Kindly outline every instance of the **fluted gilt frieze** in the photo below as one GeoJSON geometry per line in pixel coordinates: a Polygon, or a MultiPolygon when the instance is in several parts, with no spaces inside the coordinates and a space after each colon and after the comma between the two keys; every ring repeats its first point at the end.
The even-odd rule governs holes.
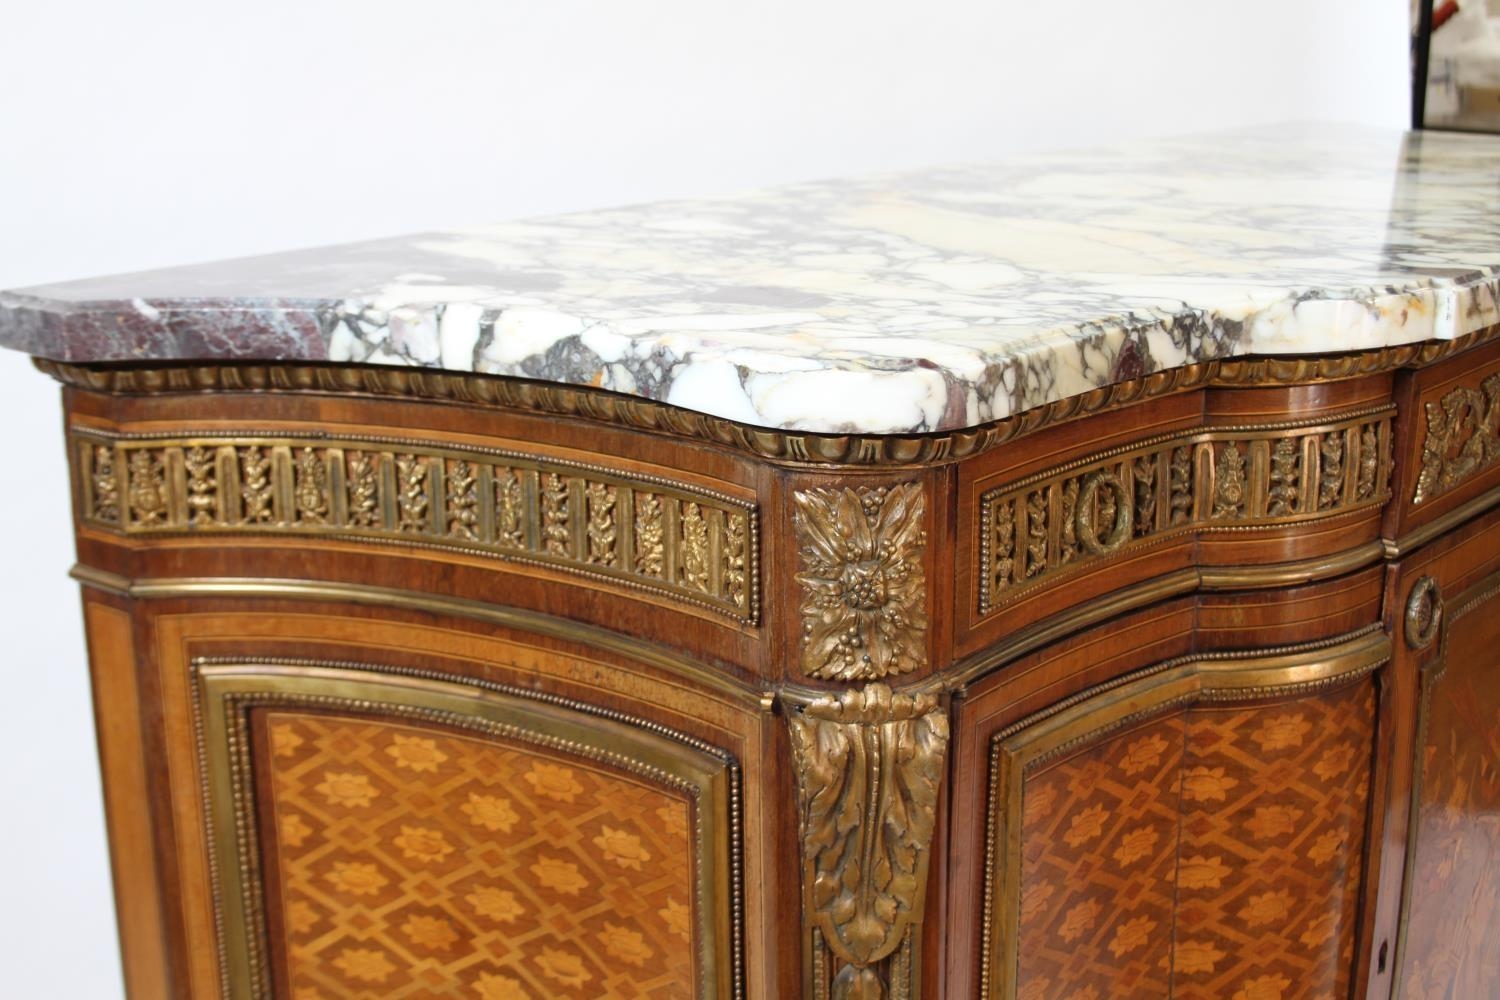
{"type": "Polygon", "coordinates": [[[809,995],[816,1000],[899,1000],[913,995],[914,928],[921,922],[933,830],[949,735],[948,717],[933,696],[896,693],[877,682],[865,688],[824,696],[789,714],[790,735],[798,787],[803,878],[805,945],[810,950],[809,995]]]}
{"type": "Polygon", "coordinates": [[[747,624],[759,621],[758,511],[751,503],[685,482],[541,456],[412,441],[244,433],[169,439],[80,430],[74,432],[84,522],[128,535],[172,533],[334,535],[350,539],[432,545],[600,577],[715,610],[747,624]]]}

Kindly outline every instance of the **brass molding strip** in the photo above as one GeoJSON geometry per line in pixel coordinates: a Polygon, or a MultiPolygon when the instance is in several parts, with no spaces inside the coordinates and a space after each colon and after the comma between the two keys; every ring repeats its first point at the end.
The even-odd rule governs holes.
{"type": "Polygon", "coordinates": [[[1016,995],[1014,954],[1000,954],[1016,942],[1020,916],[1019,902],[997,914],[997,902],[1006,898],[999,881],[1016,881],[1020,866],[1020,815],[1024,777],[1029,772],[1104,735],[1158,715],[1197,703],[1236,702],[1307,694],[1354,683],[1390,661],[1394,643],[1378,623],[1344,635],[1316,642],[1240,651],[1192,654],[1163,661],[1089,688],[1003,728],[990,739],[984,879],[980,997],[1012,1000],[1016,995]]]}
{"type": "Polygon", "coordinates": [[[454,616],[488,622],[510,629],[577,642],[679,676],[765,712],[774,700],[774,692],[736,680],[726,672],[606,629],[529,610],[499,606],[475,600],[360,584],[284,579],[232,578],[160,578],[132,579],[78,563],[69,574],[81,584],[133,599],[244,597],[342,602],[454,616]]]}
{"type": "Polygon", "coordinates": [[[1383,541],[1376,539],[1332,555],[1275,564],[1215,567],[1198,567],[1201,588],[1211,591],[1245,589],[1260,589],[1304,584],[1332,578],[1382,561],[1385,551],[1383,541]]]}
{"type": "Polygon", "coordinates": [[[707,610],[745,625],[758,625],[760,614],[760,512],[755,502],[676,479],[532,453],[394,437],[314,431],[202,430],[170,434],[126,433],[74,426],[70,432],[83,520],[91,526],[125,536],[237,535],[333,538],[359,544],[421,548],[550,569],[707,610]]]}
{"type": "Polygon", "coordinates": [[[293,363],[82,364],[34,358],[35,367],[65,384],[88,391],[127,395],[200,392],[300,392],[399,398],[488,406],[582,419],[637,430],[711,442],[764,459],[794,465],[895,466],[951,462],[978,454],[1050,426],[1146,400],[1205,387],[1273,386],[1346,380],[1406,367],[1422,367],[1500,337],[1500,327],[1492,327],[1452,339],[1325,356],[1268,356],[1207,360],[1100,387],[974,428],[930,434],[874,435],[827,435],[756,427],[642,398],[590,388],[495,376],[398,367],[293,363]]]}
{"type": "Polygon", "coordinates": [[[1500,487],[1496,487],[1468,501],[1412,531],[1396,539],[1383,539],[1382,544],[1385,557],[1394,561],[1500,504],[1500,487]]]}
{"type": "MultiPolygon", "coordinates": [[[[992,739],[998,742],[1104,693],[1150,678],[1193,666],[1191,676],[1199,683],[1207,676],[1228,682],[1216,690],[1198,683],[1194,690],[1208,700],[1221,701],[1304,692],[1308,683],[1319,685],[1344,679],[1356,679],[1388,662],[1395,646],[1380,623],[1372,623],[1351,632],[1320,640],[1255,649],[1189,653],[1108,680],[1046,707],[1000,730],[992,739]],[[1276,684],[1253,683],[1262,676],[1256,672],[1248,685],[1234,675],[1248,663],[1258,664],[1254,671],[1282,672],[1312,666],[1311,672],[1276,684]]],[[[1032,767],[1066,753],[1075,743],[1059,747],[1027,765],[1032,767]]],[[[1119,728],[1120,724],[1092,731],[1089,735],[1119,728]]],[[[1136,720],[1130,716],[1123,725],[1136,720]]]]}
{"type": "Polygon", "coordinates": [[[1113,592],[1081,606],[1066,609],[1013,633],[1000,642],[955,664],[951,671],[909,688],[914,691],[951,691],[960,692],[983,676],[1043,646],[1088,627],[1167,598],[1198,592],[1270,589],[1329,580],[1381,562],[1386,550],[1379,539],[1332,555],[1275,564],[1214,567],[1186,567],[1113,592]]]}

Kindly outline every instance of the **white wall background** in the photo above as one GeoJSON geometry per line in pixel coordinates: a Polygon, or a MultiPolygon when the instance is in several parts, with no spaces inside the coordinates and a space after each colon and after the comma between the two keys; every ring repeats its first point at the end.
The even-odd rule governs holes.
{"type": "MultiPolygon", "coordinates": [[[[992,158],[1011,151],[1293,119],[1356,121],[1401,127],[1407,119],[1406,0],[1054,0],[753,0],[445,0],[228,4],[58,0],[5,4],[0,52],[0,288],[530,215],[932,162],[992,158]]],[[[0,995],[104,1000],[121,995],[77,592],[65,575],[72,558],[57,390],[20,356],[0,351],[0,414],[6,442],[0,465],[0,521],[5,537],[0,599],[4,704],[0,739],[0,995]]]]}

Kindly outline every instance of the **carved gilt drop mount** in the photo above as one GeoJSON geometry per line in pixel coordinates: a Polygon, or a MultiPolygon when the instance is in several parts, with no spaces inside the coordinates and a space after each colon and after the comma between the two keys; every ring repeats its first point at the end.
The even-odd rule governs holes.
{"type": "Polygon", "coordinates": [[[792,751],[798,782],[805,925],[815,952],[811,996],[818,1000],[874,1000],[910,996],[911,927],[921,919],[932,836],[949,735],[948,717],[932,695],[896,693],[878,682],[861,689],[820,697],[789,716],[792,751]],[[829,980],[820,951],[826,947],[839,965],[829,980]]]}

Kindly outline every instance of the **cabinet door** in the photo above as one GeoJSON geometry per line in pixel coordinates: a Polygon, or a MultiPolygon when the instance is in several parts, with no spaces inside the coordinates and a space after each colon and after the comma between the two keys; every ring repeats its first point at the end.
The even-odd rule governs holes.
{"type": "Polygon", "coordinates": [[[1398,980],[1398,995],[1404,998],[1493,996],[1500,987],[1500,780],[1500,574],[1493,574],[1454,594],[1452,584],[1465,552],[1430,565],[1411,586],[1406,627],[1410,647],[1423,659],[1419,677],[1419,697],[1398,980]]]}
{"type": "MultiPolygon", "coordinates": [[[[195,595],[138,601],[141,711],[120,720],[149,746],[147,794],[137,808],[154,831],[158,873],[128,879],[128,908],[161,912],[164,988],[150,994],[198,1000],[491,997],[744,997],[745,928],[754,920],[757,955],[765,953],[761,899],[745,902],[743,815],[766,804],[743,782],[740,761],[761,761],[765,715],[756,702],[692,686],[665,655],[648,662],[538,630],[544,624],[507,611],[504,622],[476,622],[394,607],[195,595]]],[[[94,668],[100,678],[133,671],[98,643],[94,668]]]]}
{"type": "Polygon", "coordinates": [[[1195,655],[1158,664],[1091,689],[1002,730],[991,740],[984,997],[1039,998],[1192,997],[1245,1000],[1348,995],[1352,976],[1377,726],[1377,670],[1389,657],[1390,639],[1379,629],[1367,629],[1336,642],[1231,655],[1195,655]]]}

